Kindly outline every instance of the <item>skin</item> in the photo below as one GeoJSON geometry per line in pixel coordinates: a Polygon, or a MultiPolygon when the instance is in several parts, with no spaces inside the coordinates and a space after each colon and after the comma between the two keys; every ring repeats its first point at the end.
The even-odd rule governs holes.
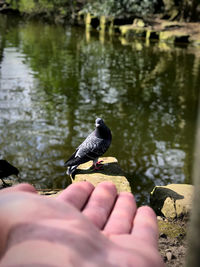
{"type": "Polygon", "coordinates": [[[137,209],[133,195],[127,192],[121,193],[117,193],[116,187],[110,182],[102,182],[96,188],[88,182],[80,182],[71,185],[61,193],[58,197],[50,198],[46,196],[41,196],[37,194],[35,188],[28,184],[21,184],[14,187],[1,190],[0,195],[0,204],[1,208],[0,223],[0,265],[12,267],[51,266],[116,266],[155,267],[164,265],[158,250],[157,239],[158,241],[158,230],[156,217],[152,209],[146,206],[137,209]]]}

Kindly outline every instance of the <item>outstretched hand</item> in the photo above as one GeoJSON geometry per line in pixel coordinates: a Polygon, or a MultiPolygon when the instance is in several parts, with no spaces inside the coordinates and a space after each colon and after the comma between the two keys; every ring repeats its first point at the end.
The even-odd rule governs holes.
{"type": "Polygon", "coordinates": [[[66,189],[56,198],[38,195],[33,186],[26,184],[21,184],[14,187],[1,190],[0,195],[0,204],[1,208],[0,221],[0,266],[7,266],[87,266],[123,266],[149,267],[164,266],[157,247],[158,231],[156,217],[152,209],[146,206],[137,209],[133,195],[130,193],[117,193],[116,187],[110,182],[102,182],[96,188],[88,182],[80,182],[71,185],[66,189]]]}

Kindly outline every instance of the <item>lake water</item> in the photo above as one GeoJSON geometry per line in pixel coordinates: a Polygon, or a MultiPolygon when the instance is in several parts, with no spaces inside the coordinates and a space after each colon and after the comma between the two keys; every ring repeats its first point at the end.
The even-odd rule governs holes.
{"type": "Polygon", "coordinates": [[[133,44],[128,44],[121,38],[107,36],[103,38],[97,33],[86,33],[83,28],[57,26],[33,21],[25,22],[10,16],[0,15],[0,149],[1,157],[5,158],[20,169],[22,180],[32,183],[38,188],[65,188],[70,182],[70,178],[65,174],[64,163],[74,150],[94,128],[95,117],[102,117],[112,131],[113,137],[112,145],[105,155],[116,157],[130,182],[139,204],[148,202],[148,196],[154,185],[164,185],[170,183],[191,183],[191,172],[193,157],[194,140],[200,80],[200,53],[196,48],[176,47],[155,43],[150,44],[138,39],[133,44]]]}

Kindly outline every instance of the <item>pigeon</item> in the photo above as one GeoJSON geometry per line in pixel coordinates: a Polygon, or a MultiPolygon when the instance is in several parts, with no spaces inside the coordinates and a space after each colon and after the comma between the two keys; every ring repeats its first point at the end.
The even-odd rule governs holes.
{"type": "Polygon", "coordinates": [[[98,162],[98,158],[104,154],[108,149],[111,143],[112,137],[112,135],[110,129],[109,129],[101,118],[97,118],[95,122],[95,126],[96,126],[95,130],[83,141],[69,159],[65,162],[64,166],[68,168],[66,173],[72,176],[72,179],[75,171],[78,166],[83,163],[93,160],[93,164],[95,169],[99,169],[100,164],[102,161],[98,162]]]}
{"type": "Polygon", "coordinates": [[[11,175],[15,175],[18,176],[19,172],[19,170],[15,167],[10,164],[10,163],[5,160],[1,159],[0,162],[0,178],[2,181],[4,187],[8,186],[8,184],[2,179],[5,178],[11,175]]]}

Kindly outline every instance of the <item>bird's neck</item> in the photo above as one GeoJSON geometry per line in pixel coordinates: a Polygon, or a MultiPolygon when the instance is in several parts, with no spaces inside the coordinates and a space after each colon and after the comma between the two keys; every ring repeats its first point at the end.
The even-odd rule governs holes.
{"type": "Polygon", "coordinates": [[[111,133],[109,128],[107,127],[99,127],[95,129],[95,133],[96,137],[100,138],[111,139],[111,133]]]}

